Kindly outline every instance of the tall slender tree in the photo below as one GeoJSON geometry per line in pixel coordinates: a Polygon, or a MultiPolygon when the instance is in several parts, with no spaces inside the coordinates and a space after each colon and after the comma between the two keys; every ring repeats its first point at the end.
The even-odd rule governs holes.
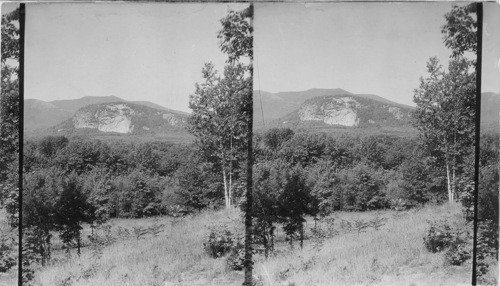
{"type": "Polygon", "coordinates": [[[439,159],[438,162],[442,162],[441,166],[446,174],[448,197],[449,202],[454,202],[457,198],[456,186],[459,177],[473,175],[464,173],[465,161],[474,150],[475,118],[476,120],[475,103],[476,87],[475,58],[477,47],[476,33],[477,25],[473,16],[474,11],[473,4],[464,6],[454,6],[450,12],[445,15],[446,23],[442,28],[445,46],[451,48],[452,52],[447,71],[440,65],[438,59],[434,57],[430,59],[427,65],[428,77],[420,79],[420,86],[414,91],[414,100],[417,105],[415,112],[415,124],[430,151],[431,155],[439,159]]]}
{"type": "Polygon", "coordinates": [[[9,215],[14,216],[17,211],[17,196],[18,190],[15,186],[17,183],[11,173],[17,169],[17,160],[19,149],[19,88],[18,73],[19,69],[18,65],[19,61],[19,8],[12,12],[2,16],[1,25],[1,72],[0,107],[0,205],[4,203],[4,198],[10,197],[16,199],[8,201],[15,204],[8,208],[14,212],[9,215]]]}
{"type": "Polygon", "coordinates": [[[222,29],[218,32],[219,46],[222,52],[228,56],[224,70],[223,75],[219,77],[212,63],[205,64],[202,70],[204,83],[196,85],[196,91],[190,98],[190,108],[194,111],[189,119],[190,126],[189,130],[196,138],[196,144],[199,149],[221,174],[224,182],[224,194],[226,207],[230,208],[233,202],[233,189],[234,175],[237,174],[241,178],[246,178],[245,202],[243,206],[245,210],[245,278],[244,285],[252,285],[252,217],[251,213],[252,207],[252,124],[253,108],[252,104],[253,46],[253,4],[241,11],[231,11],[221,21],[222,29]]]}
{"type": "Polygon", "coordinates": [[[224,195],[226,208],[232,207],[233,199],[233,189],[234,177],[239,174],[239,163],[246,159],[246,135],[248,127],[248,115],[245,111],[249,82],[245,75],[246,67],[240,63],[226,65],[223,76],[219,76],[212,63],[206,63],[202,71],[205,82],[201,84],[196,84],[196,91],[190,98],[190,108],[194,111],[189,119],[191,133],[196,136],[196,143],[199,149],[206,159],[213,164],[214,169],[221,173],[224,185],[224,195]]]}
{"type": "Polygon", "coordinates": [[[212,162],[215,169],[220,171],[223,180],[225,204],[228,209],[233,203],[233,191],[234,177],[238,175],[241,169],[240,162],[245,162],[247,155],[247,140],[251,118],[252,92],[252,58],[253,60],[251,15],[250,8],[239,12],[230,11],[228,15],[221,20],[222,27],[217,36],[220,41],[220,50],[228,55],[223,74],[219,75],[212,63],[206,63],[202,70],[204,82],[196,85],[196,91],[190,98],[190,108],[194,111],[189,119],[189,130],[196,138],[196,145],[208,161],[212,162]]]}

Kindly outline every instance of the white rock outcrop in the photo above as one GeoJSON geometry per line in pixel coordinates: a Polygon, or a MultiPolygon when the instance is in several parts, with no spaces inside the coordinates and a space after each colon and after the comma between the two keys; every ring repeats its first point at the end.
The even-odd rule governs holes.
{"type": "Polygon", "coordinates": [[[132,132],[134,127],[131,123],[131,117],[135,114],[134,110],[125,104],[110,104],[101,109],[100,109],[95,112],[85,112],[77,114],[73,119],[75,128],[92,128],[104,132],[113,132],[125,134],[132,132]]]}
{"type": "Polygon", "coordinates": [[[182,123],[175,115],[169,113],[165,113],[162,115],[163,119],[164,119],[168,121],[170,125],[175,126],[176,126],[182,123]]]}
{"type": "Polygon", "coordinates": [[[355,109],[361,105],[351,97],[341,97],[339,98],[331,98],[329,101],[321,103],[306,103],[298,110],[300,121],[322,121],[327,124],[331,125],[354,126],[358,126],[359,120],[355,109]]]}
{"type": "Polygon", "coordinates": [[[395,118],[399,120],[403,118],[404,116],[404,115],[400,108],[396,107],[390,107],[389,106],[388,111],[393,114],[395,118]]]}

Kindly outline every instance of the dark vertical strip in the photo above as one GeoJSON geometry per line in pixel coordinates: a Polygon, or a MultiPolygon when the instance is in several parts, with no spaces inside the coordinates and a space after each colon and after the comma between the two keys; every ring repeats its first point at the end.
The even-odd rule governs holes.
{"type": "Polygon", "coordinates": [[[22,220],[23,206],[22,202],[23,188],[23,145],[24,137],[23,139],[24,121],[24,54],[25,32],[25,4],[21,2],[20,7],[19,23],[20,25],[19,52],[19,75],[18,73],[19,81],[19,130],[19,153],[18,180],[19,202],[19,223],[18,228],[19,236],[18,259],[18,285],[22,285],[22,246],[23,236],[22,227],[23,223],[22,220]]]}
{"type": "Polygon", "coordinates": [[[481,79],[482,57],[482,44],[483,22],[483,3],[477,3],[476,12],[477,10],[477,48],[476,71],[476,111],[475,134],[475,172],[474,177],[475,181],[474,190],[474,211],[473,250],[472,273],[472,285],[476,285],[477,281],[477,243],[478,221],[478,204],[479,182],[479,170],[480,140],[480,127],[481,105],[481,79]]]}
{"type": "MultiPolygon", "coordinates": [[[[250,58],[250,78],[251,76],[249,94],[251,97],[248,103],[248,111],[249,111],[247,139],[247,175],[245,201],[246,201],[245,210],[245,254],[244,267],[245,271],[244,276],[244,286],[253,286],[253,276],[252,239],[252,217],[253,195],[253,117],[253,51],[250,58]]],[[[250,23],[252,30],[252,51],[253,49],[253,27],[254,7],[251,2],[249,9],[250,17],[250,23]]]]}

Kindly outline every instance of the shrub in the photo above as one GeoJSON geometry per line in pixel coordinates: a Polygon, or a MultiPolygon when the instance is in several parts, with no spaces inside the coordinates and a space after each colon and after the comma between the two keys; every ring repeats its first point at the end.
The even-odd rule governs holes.
{"type": "Polygon", "coordinates": [[[480,222],[478,226],[477,251],[477,270],[478,276],[482,278],[486,274],[488,273],[491,260],[492,261],[498,261],[498,229],[495,223],[489,220],[485,220],[487,221],[480,222]]]}
{"type": "Polygon", "coordinates": [[[378,230],[383,226],[384,226],[387,220],[387,218],[381,217],[380,216],[378,213],[375,217],[368,222],[369,226],[370,226],[376,230],[378,230]]]}
{"type": "Polygon", "coordinates": [[[327,217],[324,219],[325,225],[326,223],[326,228],[323,228],[321,224],[319,225],[315,225],[315,226],[311,228],[311,234],[314,239],[325,239],[333,237],[339,234],[339,231],[335,229],[335,218],[333,217],[327,217]]]}
{"type": "Polygon", "coordinates": [[[460,265],[466,261],[467,260],[471,258],[471,256],[470,247],[463,243],[459,243],[457,244],[453,244],[448,250],[445,254],[445,257],[446,261],[452,265],[460,265]]]}
{"type": "Polygon", "coordinates": [[[424,243],[427,250],[433,253],[442,251],[451,245],[453,238],[452,231],[450,225],[445,221],[437,221],[435,222],[429,222],[431,226],[429,229],[426,237],[424,237],[424,243]]]}
{"type": "Polygon", "coordinates": [[[210,233],[208,240],[204,245],[204,248],[208,255],[213,258],[217,258],[221,257],[230,252],[237,243],[235,240],[231,231],[227,229],[227,226],[223,226],[222,229],[217,229],[213,228],[210,233]]]}
{"type": "Polygon", "coordinates": [[[5,272],[9,271],[12,267],[16,265],[16,259],[11,255],[2,255],[2,257],[0,257],[0,272],[5,272]]]}
{"type": "Polygon", "coordinates": [[[430,227],[427,235],[424,239],[424,243],[427,249],[428,250],[434,253],[446,250],[445,257],[446,262],[452,265],[460,265],[471,258],[472,248],[471,250],[472,242],[472,237],[471,233],[472,227],[470,224],[460,223],[451,224],[448,219],[430,222],[430,227]]]}
{"type": "MultiPolygon", "coordinates": [[[[95,228],[91,235],[87,236],[90,243],[89,248],[91,251],[92,255],[95,259],[101,256],[105,247],[109,246],[117,240],[117,238],[112,236],[111,231],[112,226],[109,224],[105,224],[95,228]],[[99,230],[101,230],[102,234],[99,234],[99,230]]],[[[126,229],[119,227],[118,232],[118,237],[122,237],[123,233],[126,229]]],[[[127,234],[129,233],[127,228],[126,230],[127,234]]]]}
{"type": "Polygon", "coordinates": [[[229,269],[238,271],[243,270],[244,266],[245,253],[245,249],[244,245],[241,241],[240,239],[237,239],[235,244],[232,248],[230,252],[230,255],[227,257],[226,264],[229,269]]]}
{"type": "Polygon", "coordinates": [[[362,232],[364,232],[366,231],[364,230],[370,226],[370,223],[362,219],[358,219],[354,220],[354,225],[353,225],[355,230],[357,231],[358,235],[362,232]]]}
{"type": "Polygon", "coordinates": [[[3,240],[0,244],[0,273],[4,273],[8,271],[17,264],[17,260],[15,257],[15,252],[13,248],[12,247],[11,243],[7,243],[3,240]]]}

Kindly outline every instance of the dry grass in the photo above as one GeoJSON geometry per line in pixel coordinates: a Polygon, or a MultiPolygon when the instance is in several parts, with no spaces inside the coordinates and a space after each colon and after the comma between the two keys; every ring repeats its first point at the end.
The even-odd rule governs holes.
{"type": "MultiPolygon", "coordinates": [[[[397,213],[393,212],[384,212],[377,214],[388,219],[385,225],[378,230],[371,228],[359,234],[355,231],[343,231],[336,236],[325,241],[319,246],[309,241],[301,251],[297,246],[295,251],[284,251],[267,260],[262,259],[255,265],[257,273],[264,285],[280,285],[292,282],[296,285],[462,285],[470,284],[470,264],[459,267],[446,266],[442,253],[432,254],[424,248],[423,241],[428,225],[426,220],[449,216],[456,217],[460,215],[458,206],[434,206],[415,211],[397,213]]],[[[337,224],[341,219],[352,221],[359,219],[367,220],[374,216],[374,211],[365,213],[340,213],[336,215],[335,226],[339,228],[337,224]]]]}
{"type": "MultiPolygon", "coordinates": [[[[138,240],[133,237],[119,241],[105,248],[99,258],[95,256],[89,248],[84,248],[79,259],[73,252],[73,257],[64,257],[57,259],[49,266],[38,270],[34,281],[36,285],[130,285],[166,285],[170,282],[174,285],[239,285],[242,278],[240,273],[227,272],[224,259],[212,259],[203,251],[203,243],[207,239],[210,227],[224,222],[235,228],[242,224],[239,211],[233,210],[216,212],[208,212],[198,215],[181,219],[161,218],[159,222],[165,225],[165,230],[156,237],[150,235],[138,240]]],[[[135,226],[148,226],[153,223],[153,219],[132,219],[128,220],[113,220],[111,224],[115,230],[120,226],[129,229],[135,226]]]]}
{"type": "MultiPolygon", "coordinates": [[[[459,206],[430,206],[420,210],[396,213],[392,211],[356,213],[339,212],[335,214],[335,228],[340,230],[339,234],[318,244],[311,239],[306,240],[304,250],[299,249],[297,242],[294,250],[290,250],[281,230],[278,234],[278,251],[266,261],[261,255],[256,255],[255,273],[265,286],[278,285],[291,282],[297,285],[470,285],[470,264],[458,267],[447,266],[442,253],[432,254],[424,248],[423,241],[428,225],[426,220],[444,217],[460,217],[459,206]],[[378,230],[371,228],[359,234],[355,231],[341,230],[340,221],[369,220],[376,215],[387,218],[387,222],[378,230]]],[[[134,238],[124,239],[106,247],[100,257],[94,258],[90,249],[85,248],[81,258],[60,256],[53,264],[37,271],[35,281],[37,285],[194,285],[241,285],[243,278],[242,272],[227,271],[224,259],[212,259],[203,251],[203,243],[207,239],[210,227],[226,223],[234,229],[242,230],[243,224],[239,210],[207,212],[194,216],[180,219],[162,218],[160,222],[166,225],[165,231],[157,237],[149,236],[139,240],[134,238]]],[[[112,220],[113,229],[120,227],[131,228],[139,225],[146,226],[153,224],[152,218],[138,220],[112,220]]],[[[315,222],[308,220],[306,236],[310,236],[310,230],[315,222]]]]}

